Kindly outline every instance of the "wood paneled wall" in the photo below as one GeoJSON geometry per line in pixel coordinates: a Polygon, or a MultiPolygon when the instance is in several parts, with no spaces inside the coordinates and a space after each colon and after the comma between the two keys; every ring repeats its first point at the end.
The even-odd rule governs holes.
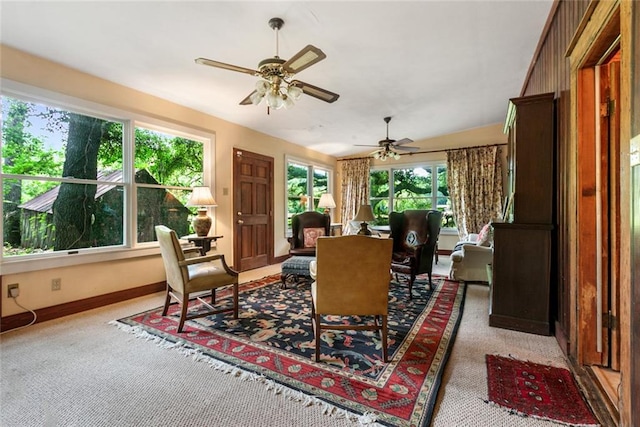
{"type": "Polygon", "coordinates": [[[555,13],[547,24],[546,36],[539,42],[537,53],[522,91],[522,96],[552,92],[556,95],[556,130],[557,144],[556,161],[557,167],[556,174],[557,192],[555,207],[556,214],[555,221],[556,226],[554,251],[557,262],[553,263],[556,267],[555,274],[557,278],[557,307],[556,336],[565,353],[569,353],[569,325],[576,319],[571,319],[569,277],[571,242],[569,242],[569,224],[576,212],[567,212],[568,200],[574,196],[572,188],[565,184],[571,182],[574,166],[575,153],[570,152],[570,64],[566,54],[573,37],[591,3],[587,0],[557,2],[554,6],[555,13]]]}

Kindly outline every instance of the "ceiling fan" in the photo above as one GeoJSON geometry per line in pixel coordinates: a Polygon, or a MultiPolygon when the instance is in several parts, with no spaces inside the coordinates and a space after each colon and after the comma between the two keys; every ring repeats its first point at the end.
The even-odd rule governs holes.
{"type": "MultiPolygon", "coordinates": [[[[418,150],[418,147],[408,146],[404,146],[414,141],[406,137],[397,141],[389,138],[389,122],[391,121],[391,117],[385,117],[384,120],[386,123],[386,138],[378,142],[378,149],[370,154],[372,154],[374,158],[384,161],[390,158],[399,159],[401,154],[396,151],[401,151],[414,152],[418,150]]],[[[374,146],[372,145],[358,145],[361,146],[374,146]]]]}
{"type": "Polygon", "coordinates": [[[283,107],[290,108],[294,105],[293,101],[299,99],[302,93],[332,104],[339,98],[338,94],[332,92],[299,80],[291,80],[295,74],[326,58],[325,54],[317,47],[308,45],[288,60],[283,59],[279,57],[278,32],[284,24],[283,19],[275,17],[269,20],[268,24],[276,32],[276,52],[274,56],[260,61],[257,70],[242,67],[204,58],[195,59],[196,63],[223,69],[245,73],[260,77],[253,92],[240,102],[240,105],[259,104],[265,97],[268,108],[279,109],[283,107]]]}

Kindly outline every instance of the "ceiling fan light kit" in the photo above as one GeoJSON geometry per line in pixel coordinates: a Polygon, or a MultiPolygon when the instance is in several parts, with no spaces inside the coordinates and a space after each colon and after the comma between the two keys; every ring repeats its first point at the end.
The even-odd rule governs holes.
{"type": "Polygon", "coordinates": [[[269,20],[269,26],[276,32],[276,53],[273,57],[262,60],[258,65],[258,70],[254,70],[204,58],[198,58],[194,61],[199,64],[250,74],[260,77],[253,92],[239,103],[242,105],[259,105],[264,98],[269,109],[292,108],[303,93],[329,103],[335,102],[339,98],[338,94],[329,91],[298,80],[290,80],[295,74],[326,58],[325,54],[317,47],[308,45],[301,50],[288,60],[284,60],[279,57],[279,46],[278,33],[284,24],[283,19],[275,17],[269,20]]]}

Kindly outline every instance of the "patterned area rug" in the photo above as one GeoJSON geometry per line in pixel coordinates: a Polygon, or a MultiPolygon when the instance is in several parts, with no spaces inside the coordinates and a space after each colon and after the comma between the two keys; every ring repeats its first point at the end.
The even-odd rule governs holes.
{"type": "MultiPolygon", "coordinates": [[[[415,283],[413,300],[407,299],[407,286],[392,282],[389,300],[389,364],[382,363],[379,334],[369,331],[323,331],[320,364],[313,361],[314,341],[310,315],[310,288],[308,283],[282,290],[279,275],[240,285],[240,317],[237,321],[224,314],[188,321],[182,334],[177,333],[178,317],[177,306],[172,306],[167,317],[161,317],[161,307],[113,322],[124,329],[169,347],[176,347],[210,363],[215,367],[247,379],[258,380],[295,400],[323,405],[328,413],[367,423],[395,426],[429,426],[442,374],[461,318],[465,293],[464,284],[434,277],[434,291],[429,291],[423,283],[415,283]]],[[[229,296],[220,294],[217,304],[225,304],[229,296]]]]}
{"type": "Polygon", "coordinates": [[[529,416],[571,426],[600,426],[585,402],[570,372],[566,369],[548,366],[495,355],[486,355],[488,375],[488,393],[490,402],[510,410],[520,415],[529,416]]]}

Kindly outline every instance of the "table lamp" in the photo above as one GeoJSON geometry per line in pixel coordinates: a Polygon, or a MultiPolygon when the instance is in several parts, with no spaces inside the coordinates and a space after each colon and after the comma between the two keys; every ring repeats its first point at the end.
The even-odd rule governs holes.
{"type": "Polygon", "coordinates": [[[210,191],[209,187],[203,186],[194,187],[186,206],[197,206],[198,215],[193,220],[192,224],[197,236],[207,236],[211,227],[212,223],[211,217],[207,215],[207,206],[215,207],[217,204],[210,191]]]}
{"type": "Polygon", "coordinates": [[[330,214],[330,209],[335,208],[336,206],[335,202],[332,196],[333,195],[329,193],[325,193],[321,195],[318,205],[319,208],[324,208],[324,212],[325,216],[330,214]]]}
{"type": "Polygon", "coordinates": [[[368,236],[372,234],[368,228],[367,221],[374,221],[375,219],[372,209],[371,205],[367,204],[360,205],[360,207],[356,215],[353,220],[361,222],[361,228],[358,232],[357,235],[366,235],[368,236]]]}

